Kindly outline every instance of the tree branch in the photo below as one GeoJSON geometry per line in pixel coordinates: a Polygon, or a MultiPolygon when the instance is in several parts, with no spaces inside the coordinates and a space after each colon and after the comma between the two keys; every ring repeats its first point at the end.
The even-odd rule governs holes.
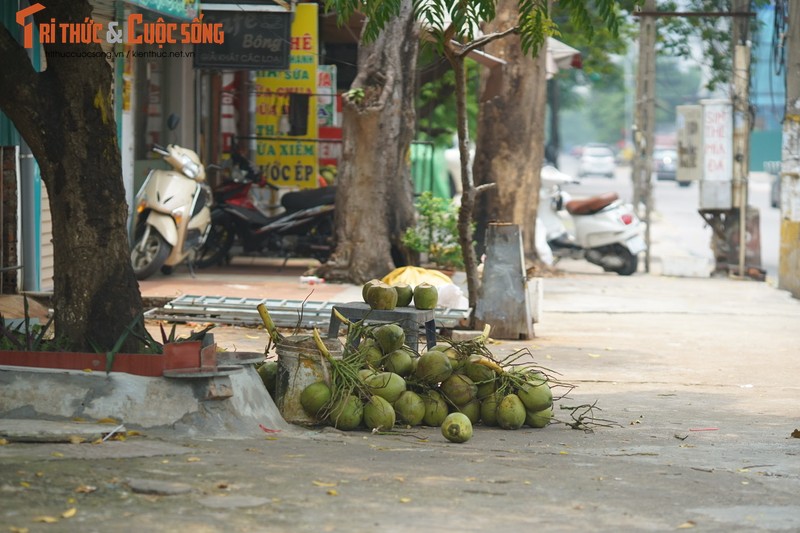
{"type": "Polygon", "coordinates": [[[473,50],[480,48],[493,41],[504,37],[510,34],[517,32],[519,28],[517,25],[501,32],[497,32],[486,35],[465,45],[460,45],[460,50],[456,52],[456,55],[461,56],[465,56],[473,50]]]}
{"type": "Polygon", "coordinates": [[[34,110],[39,108],[37,101],[38,92],[36,88],[38,81],[38,73],[34,70],[26,51],[12,36],[4,25],[0,25],[0,72],[4,73],[0,77],[0,108],[16,123],[15,116],[19,116],[23,113],[28,114],[30,110],[34,110]]]}

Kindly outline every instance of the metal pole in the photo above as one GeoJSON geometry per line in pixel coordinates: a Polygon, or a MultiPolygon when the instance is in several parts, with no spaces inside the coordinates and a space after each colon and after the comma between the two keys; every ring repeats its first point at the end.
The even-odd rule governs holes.
{"type": "Polygon", "coordinates": [[[736,44],[734,54],[734,93],[733,97],[734,129],[733,138],[734,154],[733,169],[734,205],[738,205],[739,213],[739,256],[738,277],[745,277],[746,247],[746,230],[748,194],[749,152],[750,119],[749,108],[750,48],[748,44],[736,44]]]}

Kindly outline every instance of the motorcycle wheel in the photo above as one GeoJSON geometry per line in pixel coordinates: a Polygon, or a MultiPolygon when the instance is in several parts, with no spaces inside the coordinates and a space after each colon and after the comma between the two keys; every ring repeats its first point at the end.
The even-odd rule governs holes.
{"type": "Polygon", "coordinates": [[[135,276],[137,280],[143,280],[148,278],[161,268],[171,252],[172,248],[157,231],[151,230],[148,234],[147,240],[143,243],[141,242],[145,232],[142,231],[138,238],[131,252],[131,260],[135,276]]]}
{"type": "Polygon", "coordinates": [[[628,248],[620,244],[614,244],[614,250],[616,254],[622,261],[622,266],[613,270],[615,272],[620,275],[626,276],[634,274],[638,268],[638,259],[637,255],[632,254],[628,248]]]}
{"type": "Polygon", "coordinates": [[[204,244],[197,254],[195,261],[195,265],[199,268],[206,268],[223,263],[226,259],[235,239],[235,229],[232,223],[224,217],[212,217],[212,222],[210,231],[204,244]]]}

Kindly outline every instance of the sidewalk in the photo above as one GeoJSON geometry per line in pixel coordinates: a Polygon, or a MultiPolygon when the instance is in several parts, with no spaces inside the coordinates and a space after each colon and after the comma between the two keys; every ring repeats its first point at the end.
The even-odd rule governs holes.
{"type": "MultiPolygon", "coordinates": [[[[476,425],[473,439],[463,444],[447,443],[436,428],[397,428],[389,435],[295,428],[248,438],[216,439],[159,431],[104,444],[7,444],[0,447],[0,525],[39,531],[365,531],[675,531],[793,531],[800,530],[800,439],[791,436],[800,426],[800,327],[800,302],[762,282],[702,278],[685,278],[640,274],[630,277],[605,274],[576,262],[563,264],[565,275],[544,280],[544,310],[533,341],[498,341],[489,347],[498,356],[528,347],[536,361],[577,387],[556,403],[558,422],[544,429],[508,431],[476,425]],[[569,406],[594,405],[598,423],[590,433],[569,428],[569,406]],[[36,522],[41,517],[53,517],[55,524],[36,522]]],[[[299,282],[302,266],[276,273],[277,266],[258,266],[205,274],[194,281],[181,273],[141,284],[144,296],[171,296],[198,291],[248,296],[305,298],[311,290],[299,282]]],[[[219,328],[216,341],[243,351],[263,349],[266,339],[262,329],[219,328]]],[[[313,287],[312,300],[348,301],[361,295],[359,286],[324,284],[313,287]]]]}

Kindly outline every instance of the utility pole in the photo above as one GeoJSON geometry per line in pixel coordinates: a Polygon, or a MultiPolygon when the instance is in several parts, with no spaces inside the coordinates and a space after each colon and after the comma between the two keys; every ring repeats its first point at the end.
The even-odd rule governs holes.
{"type": "Polygon", "coordinates": [[[778,287],[787,290],[796,298],[800,298],[800,4],[791,1],[788,8],[788,29],[785,45],[787,63],[785,67],[786,85],[786,113],[783,124],[781,179],[781,221],[778,287]]]}
{"type": "Polygon", "coordinates": [[[654,137],[655,109],[655,59],[656,17],[649,14],[656,11],[656,0],[645,0],[644,12],[640,15],[639,52],[636,89],[634,132],[633,138],[635,153],[633,168],[634,205],[638,211],[640,204],[644,204],[644,220],[646,224],[645,240],[647,245],[645,260],[645,271],[650,272],[650,237],[652,198],[652,160],[654,137]]]}
{"type": "MultiPolygon", "coordinates": [[[[750,60],[750,46],[748,40],[748,32],[749,20],[745,17],[732,17],[732,24],[733,80],[732,89],[734,121],[733,144],[732,206],[738,207],[739,221],[738,271],[737,276],[741,278],[745,277],[746,242],[749,160],[750,117],[749,108],[750,60]]],[[[734,0],[733,13],[743,13],[748,11],[749,0],[734,0]]]]}

